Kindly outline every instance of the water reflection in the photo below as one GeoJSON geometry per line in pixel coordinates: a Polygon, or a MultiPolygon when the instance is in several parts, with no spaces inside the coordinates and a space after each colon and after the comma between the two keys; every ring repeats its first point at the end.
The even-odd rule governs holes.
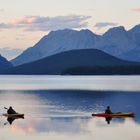
{"type": "Polygon", "coordinates": [[[69,140],[73,139],[74,140],[83,139],[92,140],[93,138],[99,140],[103,139],[108,140],[117,140],[122,138],[125,140],[133,140],[132,138],[138,137],[139,136],[140,126],[139,124],[135,123],[135,121],[130,118],[122,119],[122,121],[118,120],[114,121],[108,126],[103,118],[53,118],[35,119],[27,118],[25,122],[21,121],[15,123],[11,126],[6,128],[1,128],[0,130],[5,133],[5,136],[2,132],[2,136],[0,136],[0,139],[3,135],[5,139],[6,138],[8,137],[6,135],[14,136],[15,140],[16,139],[20,138],[22,140],[31,139],[33,138],[41,140],[48,138],[50,138],[50,140],[55,140],[56,138],[61,139],[67,138],[69,140]]]}
{"type": "Polygon", "coordinates": [[[127,117],[106,117],[105,120],[109,126],[111,123],[111,121],[122,122],[122,124],[125,120],[126,119],[130,118],[134,120],[133,121],[135,121],[134,118],[134,116],[131,116],[127,117]]]}
{"type": "Polygon", "coordinates": [[[108,125],[109,123],[110,125],[110,123],[112,119],[112,117],[106,117],[105,119],[108,125]]]}
{"type": "Polygon", "coordinates": [[[3,124],[6,125],[9,123],[11,126],[15,120],[20,119],[24,119],[24,117],[7,117],[7,122],[3,124]]]}
{"type": "MultiPolygon", "coordinates": [[[[127,140],[138,140],[139,136],[140,128],[140,119],[139,106],[140,94],[137,92],[109,92],[87,91],[50,91],[44,90],[46,91],[0,91],[0,105],[2,108],[5,106],[13,106],[17,111],[25,114],[25,120],[17,119],[13,121],[12,125],[3,125],[7,118],[1,116],[0,127],[1,134],[0,139],[8,140],[9,138],[13,140],[31,140],[29,139],[42,140],[47,138],[50,140],[62,140],[66,139],[71,140],[71,139],[76,140],[91,140],[95,139],[100,140],[104,139],[107,140],[116,140],[120,139],[127,140]],[[106,122],[105,118],[92,117],[91,115],[94,111],[95,113],[104,112],[107,105],[110,105],[113,111],[116,112],[120,111],[123,112],[135,112],[136,116],[135,118],[109,118],[108,123],[106,122]],[[109,121],[111,123],[108,125],[109,121]]],[[[0,109],[0,114],[5,113],[5,109],[0,109]]]]}

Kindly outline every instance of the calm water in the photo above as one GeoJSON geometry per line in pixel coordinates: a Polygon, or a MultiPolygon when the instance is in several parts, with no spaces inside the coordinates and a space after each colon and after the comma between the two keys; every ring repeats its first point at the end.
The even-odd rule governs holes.
{"type": "Polygon", "coordinates": [[[9,140],[9,138],[12,140],[29,140],[33,139],[38,140],[42,140],[46,139],[53,140],[94,140],[119,140],[140,140],[140,113],[139,109],[140,105],[140,76],[123,76],[116,77],[108,76],[110,77],[104,76],[86,77],[82,76],[74,77],[69,76],[65,77],[55,76],[0,76],[0,140],[9,140]],[[91,112],[103,112],[108,104],[110,105],[113,111],[116,112],[120,111],[127,112],[135,112],[136,115],[135,118],[113,118],[108,125],[104,118],[91,117],[91,112]],[[25,119],[18,119],[13,121],[11,125],[7,122],[7,118],[6,118],[1,115],[7,111],[3,107],[5,106],[9,107],[7,106],[12,105],[17,111],[25,114],[25,119]]]}

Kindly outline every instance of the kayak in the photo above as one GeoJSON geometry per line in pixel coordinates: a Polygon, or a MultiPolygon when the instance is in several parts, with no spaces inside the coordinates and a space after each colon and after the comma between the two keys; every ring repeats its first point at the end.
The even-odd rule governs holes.
{"type": "Polygon", "coordinates": [[[134,117],[134,113],[132,112],[125,113],[121,112],[117,113],[110,114],[104,113],[94,114],[93,112],[92,116],[101,117],[106,117],[104,118],[111,117],[134,117]]]}
{"type": "Polygon", "coordinates": [[[20,113],[16,114],[3,114],[3,116],[11,118],[24,118],[24,114],[18,114],[20,113]]]}

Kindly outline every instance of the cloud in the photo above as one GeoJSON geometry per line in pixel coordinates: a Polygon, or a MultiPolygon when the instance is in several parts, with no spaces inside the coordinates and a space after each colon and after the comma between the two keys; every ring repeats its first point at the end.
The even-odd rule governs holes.
{"type": "Polygon", "coordinates": [[[0,9],[0,12],[4,12],[4,9],[0,9]]]}
{"type": "Polygon", "coordinates": [[[3,23],[0,23],[0,29],[7,29],[13,27],[9,24],[3,23]]]}
{"type": "Polygon", "coordinates": [[[96,23],[94,27],[95,27],[99,29],[109,26],[117,26],[118,24],[119,23],[107,22],[100,22],[96,23]]]}
{"type": "Polygon", "coordinates": [[[8,23],[0,23],[0,29],[17,28],[21,28],[28,31],[46,31],[62,29],[69,28],[80,28],[87,27],[88,23],[87,20],[91,18],[90,16],[73,15],[68,15],[70,16],[63,16],[49,17],[33,16],[29,16],[21,17],[14,19],[8,23]]]}
{"type": "Polygon", "coordinates": [[[140,12],[140,8],[135,8],[137,9],[130,9],[135,12],[140,12]]]}

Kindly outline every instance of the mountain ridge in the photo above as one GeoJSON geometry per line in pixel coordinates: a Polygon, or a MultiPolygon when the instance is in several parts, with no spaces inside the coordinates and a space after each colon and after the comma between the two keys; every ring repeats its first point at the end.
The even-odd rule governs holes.
{"type": "MultiPolygon", "coordinates": [[[[115,72],[112,74],[122,74],[114,71],[114,70],[119,67],[119,72],[120,72],[121,65],[122,66],[126,66],[128,70],[128,66],[132,66],[130,67],[137,65],[140,67],[140,63],[136,63],[123,60],[116,58],[100,50],[94,49],[82,49],[80,50],[72,50],[53,55],[33,62],[17,66],[13,68],[6,72],[6,74],[29,74],[36,75],[40,74],[55,75],[60,75],[64,74],[67,70],[74,68],[82,67],[86,68],[86,67],[94,69],[97,68],[97,70],[101,71],[101,69],[103,70],[107,68],[113,67],[113,69],[111,68],[110,70],[115,72]]],[[[133,71],[129,74],[135,74],[135,72],[133,71]]],[[[107,74],[102,71],[100,74],[107,74]]],[[[97,73],[98,72],[93,70],[93,72],[97,73]]]]}
{"type": "Polygon", "coordinates": [[[139,41],[140,35],[140,25],[138,25],[127,31],[125,29],[123,26],[115,27],[110,29],[105,33],[102,35],[103,36],[94,34],[93,32],[87,29],[78,31],[69,29],[59,30],[55,31],[51,31],[48,35],[46,35],[39,40],[34,46],[29,48],[26,50],[20,55],[11,61],[14,65],[18,65],[34,61],[59,53],[66,51],[80,49],[90,49],[90,48],[94,49],[98,49],[103,51],[118,58],[131,61],[136,61],[140,62],[140,55],[139,57],[140,49],[140,39],[139,41]],[[131,50],[135,52],[136,49],[138,52],[136,57],[134,53],[130,54],[131,50]]]}

